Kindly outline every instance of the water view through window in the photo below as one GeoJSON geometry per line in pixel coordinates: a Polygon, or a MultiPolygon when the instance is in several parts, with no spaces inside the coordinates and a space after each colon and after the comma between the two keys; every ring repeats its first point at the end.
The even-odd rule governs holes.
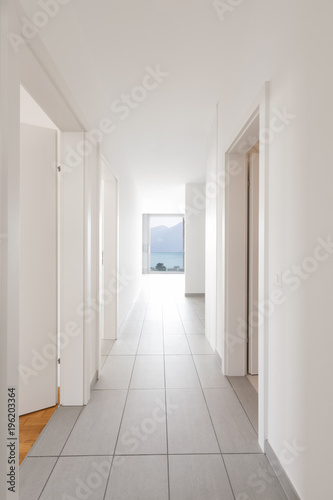
{"type": "Polygon", "coordinates": [[[150,218],[150,272],[160,272],[173,273],[177,272],[184,273],[184,216],[170,216],[166,215],[160,216],[151,216],[150,218]]]}

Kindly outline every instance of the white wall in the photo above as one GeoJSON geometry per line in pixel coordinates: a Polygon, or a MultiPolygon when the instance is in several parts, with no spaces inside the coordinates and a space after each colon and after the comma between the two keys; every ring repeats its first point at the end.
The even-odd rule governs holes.
{"type": "Polygon", "coordinates": [[[118,184],[116,179],[110,172],[107,179],[104,177],[102,182],[103,202],[103,273],[104,289],[107,289],[109,293],[108,298],[103,305],[103,325],[102,338],[107,339],[117,339],[117,306],[118,300],[117,296],[118,252],[118,184]]]}
{"type": "MultiPolygon", "coordinates": [[[[18,386],[19,340],[19,213],[19,190],[20,176],[19,153],[20,146],[19,141],[20,112],[19,107],[19,70],[17,58],[9,46],[7,37],[10,32],[19,32],[18,19],[15,14],[16,2],[4,0],[0,4],[0,85],[1,89],[0,98],[1,117],[0,126],[0,201],[0,263],[1,267],[0,286],[0,326],[1,330],[0,339],[0,422],[6,422],[8,418],[7,393],[9,385],[18,386]]],[[[18,499],[18,492],[12,493],[7,490],[7,436],[6,427],[2,425],[0,431],[0,489],[4,499],[18,499]]],[[[18,476],[18,454],[17,452],[16,467],[16,473],[18,476]]]]}
{"type": "Polygon", "coordinates": [[[20,119],[21,123],[25,123],[47,128],[58,129],[52,121],[36,102],[22,85],[20,87],[20,119]]]}
{"type": "Polygon", "coordinates": [[[166,196],[163,190],[161,194],[157,193],[157,198],[146,198],[142,200],[142,214],[177,214],[184,213],[185,201],[185,185],[183,184],[176,188],[168,191],[166,196]]]}
{"type": "Polygon", "coordinates": [[[111,161],[110,163],[114,170],[118,180],[119,212],[119,292],[118,315],[118,331],[122,325],[126,318],[141,288],[142,268],[142,212],[141,197],[134,178],[131,173],[127,173],[118,166],[120,165],[111,161]]]}
{"type": "MultiPolygon", "coordinates": [[[[270,288],[274,289],[274,275],[288,271],[295,265],[317,265],[303,259],[313,256],[318,237],[326,238],[332,234],[332,220],[333,204],[332,189],[333,179],[331,143],[331,118],[333,110],[333,95],[331,91],[333,80],[332,65],[326,63],[331,57],[332,37],[331,24],[333,5],[322,0],[314,5],[310,0],[279,1],[257,0],[240,4],[224,22],[226,46],[233,47],[231,56],[224,62],[226,76],[219,105],[219,169],[224,170],[224,154],[234,133],[238,131],[247,110],[267,79],[271,81],[270,108],[273,134],[269,146],[269,240],[270,244],[269,265],[270,288]],[[294,115],[278,119],[278,113],[294,115]]],[[[333,337],[329,333],[333,323],[332,299],[333,257],[327,252],[327,260],[319,262],[315,273],[304,272],[308,278],[299,280],[299,288],[293,292],[290,283],[285,282],[281,285],[287,299],[269,315],[269,392],[269,408],[268,439],[302,499],[325,498],[331,496],[331,478],[324,464],[330,463],[333,444],[331,425],[333,402],[331,396],[333,337]],[[294,456],[286,450],[294,443],[305,448],[294,456]]],[[[219,273],[218,288],[223,289],[224,270],[220,252],[218,265],[219,273]]],[[[223,213],[221,208],[222,223],[218,237],[223,243],[223,213]]]]}
{"type": "Polygon", "coordinates": [[[206,203],[205,188],[205,184],[186,184],[185,191],[185,201],[186,205],[185,214],[185,220],[186,224],[185,229],[185,294],[198,294],[205,293],[205,209],[206,203]]]}

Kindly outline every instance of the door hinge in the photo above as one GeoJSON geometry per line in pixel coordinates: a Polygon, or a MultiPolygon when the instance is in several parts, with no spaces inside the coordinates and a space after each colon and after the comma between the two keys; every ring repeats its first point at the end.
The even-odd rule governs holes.
{"type": "Polygon", "coordinates": [[[59,365],[60,363],[60,359],[59,357],[57,361],[58,363],[59,365]]]}
{"type": "Polygon", "coordinates": [[[58,166],[57,168],[58,172],[61,172],[61,166],[58,166]]]}

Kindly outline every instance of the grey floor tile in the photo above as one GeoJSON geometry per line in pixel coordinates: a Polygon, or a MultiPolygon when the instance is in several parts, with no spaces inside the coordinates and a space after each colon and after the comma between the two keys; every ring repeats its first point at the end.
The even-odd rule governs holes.
{"type": "Polygon", "coordinates": [[[166,454],[167,450],[166,437],[165,395],[165,390],[130,390],[127,401],[124,414],[116,450],[116,454],[124,455],[161,454],[166,454]]]}
{"type": "Polygon", "coordinates": [[[141,324],[143,323],[145,316],[145,308],[141,308],[134,310],[133,308],[127,318],[127,321],[132,322],[141,322],[141,324]]]}
{"type": "Polygon", "coordinates": [[[156,301],[155,299],[151,297],[148,303],[147,308],[147,312],[151,311],[155,312],[156,311],[162,311],[162,301],[158,299],[156,301]]]}
{"type": "Polygon", "coordinates": [[[227,377],[233,387],[237,395],[254,428],[258,433],[258,394],[250,382],[246,377],[227,377]]]}
{"type": "Polygon", "coordinates": [[[148,301],[148,297],[139,297],[137,301],[134,304],[131,310],[131,312],[146,312],[148,301]]]}
{"type": "Polygon", "coordinates": [[[163,355],[163,336],[161,335],[143,335],[141,338],[137,354],[140,355],[163,355]]]}
{"type": "Polygon", "coordinates": [[[197,315],[198,318],[202,320],[205,319],[205,306],[199,305],[198,305],[194,307],[194,310],[197,315]]]}
{"type": "Polygon", "coordinates": [[[185,333],[184,326],[183,328],[183,323],[179,320],[164,320],[163,327],[164,325],[164,334],[167,335],[180,335],[178,334],[184,335],[185,333]]]}
{"type": "Polygon", "coordinates": [[[105,498],[105,500],[168,500],[168,481],[167,460],[167,456],[129,456],[125,457],[115,457],[105,498]]]}
{"type": "Polygon", "coordinates": [[[178,311],[178,310],[176,311],[164,311],[163,313],[163,317],[164,321],[170,322],[172,321],[176,322],[180,322],[181,321],[181,317],[178,311]]]}
{"type": "Polygon", "coordinates": [[[219,453],[219,448],[215,434],[208,411],[201,389],[167,389],[168,434],[169,454],[200,453],[219,453]]]}
{"type": "Polygon", "coordinates": [[[118,339],[116,340],[109,354],[110,355],[112,356],[117,355],[135,355],[136,353],[140,337],[136,335],[123,335],[118,339]]]}
{"type": "Polygon", "coordinates": [[[133,368],[135,357],[133,356],[109,356],[101,372],[100,378],[94,387],[94,389],[128,389],[133,368]]]}
{"type": "Polygon", "coordinates": [[[53,416],[32,448],[29,452],[28,456],[59,456],[66,442],[81,411],[82,407],[64,407],[60,406],[56,411],[53,416]]]}
{"type": "Polygon", "coordinates": [[[160,320],[145,320],[143,325],[142,334],[143,335],[162,335],[163,331],[162,326],[162,321],[160,320]]]}
{"type": "Polygon", "coordinates": [[[279,482],[266,457],[262,454],[253,455],[249,454],[241,455],[224,455],[225,463],[236,499],[256,500],[260,499],[279,500],[288,500],[279,482]]]}
{"type": "Polygon", "coordinates": [[[101,369],[104,367],[105,363],[108,358],[108,356],[102,355],[101,358],[101,369]]]}
{"type": "Polygon", "coordinates": [[[204,392],[209,410],[211,415],[222,453],[259,453],[261,450],[258,444],[258,436],[248,418],[232,388],[226,389],[205,389],[204,392]]]}
{"type": "Polygon", "coordinates": [[[164,340],[164,353],[167,355],[182,355],[191,354],[186,336],[184,335],[165,335],[164,340]]]}
{"type": "Polygon", "coordinates": [[[80,498],[98,500],[103,500],[107,481],[111,465],[111,457],[90,456],[92,457],[60,457],[42,494],[39,500],[44,500],[75,499],[80,498]]]}
{"type": "Polygon", "coordinates": [[[193,357],[198,373],[201,383],[204,388],[225,388],[230,386],[228,379],[222,373],[221,368],[217,360],[215,355],[194,355],[193,357]]]}
{"type": "Polygon", "coordinates": [[[175,388],[173,389],[182,388],[200,388],[200,383],[195,367],[192,356],[188,355],[184,355],[172,356],[165,356],[165,363],[166,385],[167,388],[175,388]]]}
{"type": "Polygon", "coordinates": [[[199,319],[197,315],[193,309],[191,308],[187,309],[181,309],[180,311],[180,315],[183,321],[196,321],[199,319]]]}
{"type": "Polygon", "coordinates": [[[188,320],[184,320],[183,322],[185,331],[187,335],[198,334],[204,334],[205,332],[204,327],[201,321],[197,318],[196,319],[188,320]]]}
{"type": "Polygon", "coordinates": [[[176,303],[168,305],[163,305],[163,313],[164,317],[166,317],[173,316],[173,317],[178,315],[179,317],[179,312],[178,307],[176,303]]]}
{"type": "Polygon", "coordinates": [[[111,340],[103,339],[101,341],[101,355],[108,355],[112,348],[115,342],[115,340],[111,340]]]}
{"type": "Polygon", "coordinates": [[[151,355],[149,356],[137,356],[136,359],[130,386],[131,389],[146,389],[163,388],[163,390],[165,386],[164,375],[164,360],[163,356],[155,356],[151,355]]]}
{"type": "Polygon", "coordinates": [[[143,322],[142,320],[137,320],[135,321],[126,321],[122,327],[120,333],[119,332],[119,337],[123,335],[140,335],[142,330],[143,322]]]}
{"type": "Polygon", "coordinates": [[[234,498],[225,468],[221,455],[170,455],[169,460],[170,486],[170,500],[233,500],[234,498]]]}
{"type": "Polygon", "coordinates": [[[251,385],[251,384],[246,376],[228,376],[228,379],[231,385],[234,389],[246,389],[252,386],[251,385]]]}
{"type": "Polygon", "coordinates": [[[145,321],[157,321],[161,322],[162,320],[163,315],[162,310],[148,310],[145,316],[145,321]]]}
{"type": "Polygon", "coordinates": [[[23,500],[34,500],[38,499],[56,463],[57,459],[56,457],[27,457],[20,468],[19,482],[20,498],[23,500]]]}
{"type": "Polygon", "coordinates": [[[92,391],[91,398],[88,404],[82,411],[75,425],[63,451],[61,455],[111,455],[113,454],[124,408],[127,392],[124,390],[113,390],[111,391],[92,391]]]}
{"type": "Polygon", "coordinates": [[[186,298],[184,302],[181,300],[177,300],[178,311],[179,311],[180,316],[187,313],[193,313],[193,309],[190,303],[189,303],[186,298]]]}
{"type": "Polygon", "coordinates": [[[247,377],[252,386],[256,389],[257,393],[259,390],[259,379],[258,375],[252,375],[248,374],[247,377]]]}
{"type": "Polygon", "coordinates": [[[209,354],[213,355],[215,353],[214,352],[210,345],[205,336],[201,335],[188,335],[187,338],[192,354],[197,355],[205,355],[203,354],[209,355],[209,354]]]}

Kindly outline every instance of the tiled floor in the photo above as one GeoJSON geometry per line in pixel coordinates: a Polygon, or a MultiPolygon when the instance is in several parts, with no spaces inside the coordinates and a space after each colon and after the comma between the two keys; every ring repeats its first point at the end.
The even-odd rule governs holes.
{"type": "Polygon", "coordinates": [[[255,391],[246,377],[228,379],[223,376],[215,356],[204,336],[204,298],[185,298],[183,292],[184,282],[182,276],[154,276],[146,280],[146,285],[122,329],[119,339],[104,351],[105,362],[100,379],[95,387],[89,404],[83,408],[59,408],[21,467],[21,500],[52,500],[80,498],[103,500],[252,500],[258,499],[287,500],[285,495],[265,456],[261,452],[257,443],[255,391]]]}
{"type": "Polygon", "coordinates": [[[256,392],[258,392],[258,375],[252,375],[248,374],[247,377],[254,388],[255,388],[256,392]]]}

